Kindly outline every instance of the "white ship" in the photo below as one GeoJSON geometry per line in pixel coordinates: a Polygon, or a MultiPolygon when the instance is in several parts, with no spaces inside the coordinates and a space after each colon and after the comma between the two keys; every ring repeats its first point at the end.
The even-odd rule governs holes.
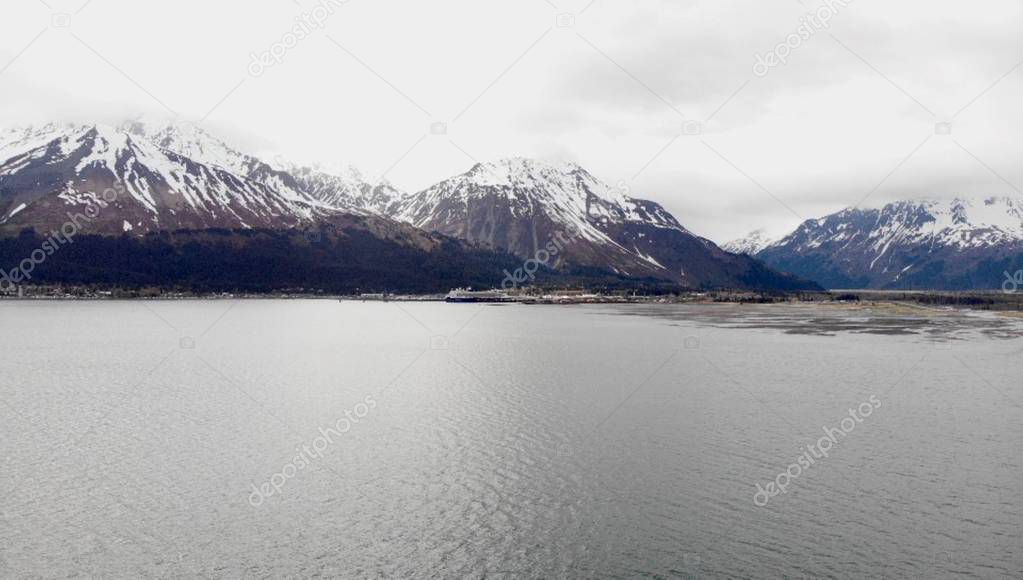
{"type": "Polygon", "coordinates": [[[474,291],[470,289],[459,288],[450,291],[445,298],[445,302],[464,303],[497,302],[511,302],[515,300],[504,291],[498,290],[474,291]]]}

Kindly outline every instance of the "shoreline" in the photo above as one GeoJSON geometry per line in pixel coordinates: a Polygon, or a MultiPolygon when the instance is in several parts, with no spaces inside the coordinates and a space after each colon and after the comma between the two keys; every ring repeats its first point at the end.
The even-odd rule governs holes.
{"type": "MultiPolygon", "coordinates": [[[[514,295],[510,301],[469,302],[473,304],[573,305],[592,304],[625,304],[648,305],[659,304],[742,305],[830,305],[854,310],[867,308],[892,310],[902,314],[937,314],[958,310],[1001,312],[1011,316],[1023,316],[1023,293],[1006,293],[998,291],[896,291],[874,290],[834,290],[821,292],[804,292],[785,294],[746,292],[714,291],[667,295],[577,294],[541,293],[514,295]]],[[[21,296],[0,295],[0,303],[33,302],[120,301],[290,300],[330,300],[342,302],[445,302],[445,294],[372,295],[362,296],[325,294],[309,292],[255,293],[220,293],[198,294],[173,292],[97,291],[79,288],[73,289],[47,288],[21,296]]]]}

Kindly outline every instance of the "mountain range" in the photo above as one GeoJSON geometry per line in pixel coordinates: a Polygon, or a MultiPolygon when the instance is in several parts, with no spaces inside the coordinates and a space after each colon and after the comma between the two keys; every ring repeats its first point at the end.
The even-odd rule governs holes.
{"type": "Polygon", "coordinates": [[[936,289],[959,290],[1000,288],[1008,271],[1011,275],[1023,268],[1023,200],[1007,197],[987,197],[892,202],[879,208],[850,208],[816,219],[806,220],[792,233],[771,242],[761,231],[729,243],[724,247],[751,255],[776,268],[811,279],[828,288],[913,289],[936,289]]]}
{"type": "MultiPolygon", "coordinates": [[[[541,274],[591,284],[651,284],[693,289],[721,288],[787,290],[815,287],[897,289],[998,289],[1005,274],[1023,268],[1023,203],[1014,198],[998,197],[894,202],[879,208],[850,208],[804,223],[783,238],[771,239],[762,229],[720,247],[688,230],[659,203],[632,197],[601,181],[579,165],[513,157],[480,164],[418,192],[405,193],[385,180],[371,181],[351,166],[334,172],[280,161],[268,162],[233,148],[194,124],[128,121],[115,126],[57,123],[0,132],[0,266],[24,258],[2,240],[32,232],[54,232],[91,207],[96,216],[76,223],[79,234],[141,240],[176,233],[169,247],[209,242],[206,231],[265,232],[285,246],[304,243],[288,233],[328,241],[336,251],[320,257],[327,263],[304,266],[325,272],[360,261],[359,274],[346,275],[374,288],[387,287],[396,276],[387,264],[356,252],[407,252],[412,264],[433,263],[443,252],[456,252],[449,262],[467,268],[466,272],[446,271],[443,281],[496,285],[529,260],[543,265],[541,274]],[[353,242],[373,239],[389,249],[353,242]],[[103,201],[101,192],[113,190],[116,198],[103,201]]],[[[252,236],[236,236],[224,251],[250,246],[252,236]]],[[[403,288],[415,288],[414,277],[399,276],[403,288]]],[[[253,250],[251,269],[263,258],[253,250]]],[[[288,276],[289,283],[302,284],[302,276],[288,276]]],[[[337,282],[334,289],[351,287],[337,282]]]]}
{"type": "MultiPolygon", "coordinates": [[[[234,149],[201,128],[186,123],[154,124],[133,120],[116,126],[56,124],[0,132],[0,239],[22,238],[21,245],[0,244],[0,266],[17,262],[26,248],[25,235],[44,237],[65,227],[72,216],[90,215],[75,222],[80,236],[89,236],[98,252],[116,238],[153,271],[160,269],[152,240],[161,240],[159,251],[171,254],[182,273],[132,278],[133,283],[217,280],[218,287],[231,282],[220,271],[195,278],[197,248],[216,240],[220,251],[245,255],[239,273],[260,269],[260,248],[278,253],[302,252],[310,239],[331,245],[331,250],[317,255],[322,262],[303,263],[302,269],[355,276],[359,286],[335,281],[331,289],[416,289],[415,276],[395,276],[394,261],[374,260],[372,254],[403,256],[414,272],[417,264],[437,264],[447,251],[463,271],[419,272],[423,289],[456,282],[497,285],[509,272],[530,261],[543,265],[543,275],[608,284],[647,284],[694,289],[719,288],[778,290],[816,288],[816,284],[773,270],[751,256],[729,253],[686,229],[658,203],[627,196],[606,185],[578,165],[516,158],[481,164],[417,193],[404,193],[385,181],[369,182],[355,169],[333,172],[279,162],[270,163],[234,149]]],[[[66,280],[69,274],[53,275],[54,263],[68,263],[63,258],[40,265],[37,280],[66,280]]],[[[304,278],[293,272],[264,274],[301,287],[304,278]]],[[[110,256],[78,256],[87,261],[102,261],[110,256]]],[[[329,277],[319,277],[315,285],[322,288],[329,277]]],[[[76,282],[88,281],[90,276],[75,274],[76,282]]]]}

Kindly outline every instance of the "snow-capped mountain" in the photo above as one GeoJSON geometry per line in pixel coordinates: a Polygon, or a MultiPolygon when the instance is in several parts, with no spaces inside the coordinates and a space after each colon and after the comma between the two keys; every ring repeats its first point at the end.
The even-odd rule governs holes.
{"type": "Polygon", "coordinates": [[[186,122],[174,122],[170,123],[153,120],[141,120],[137,119],[122,123],[117,129],[133,136],[148,140],[163,149],[171,151],[199,163],[224,169],[248,180],[262,184],[289,199],[302,202],[309,202],[312,198],[295,179],[287,169],[276,167],[254,156],[240,152],[196,125],[186,122]]]}
{"type": "Polygon", "coordinates": [[[429,223],[441,206],[455,202],[463,204],[495,194],[500,194],[510,202],[509,211],[516,217],[529,217],[539,211],[549,212],[563,222],[571,224],[583,231],[586,239],[607,240],[605,236],[595,224],[611,221],[636,221],[658,226],[684,230],[673,217],[657,204],[628,197],[621,192],[599,181],[584,169],[573,163],[551,163],[525,158],[511,158],[492,162],[477,164],[465,173],[441,182],[405,200],[395,211],[396,216],[418,225],[429,223]]]}
{"type": "Polygon", "coordinates": [[[293,199],[313,199],[327,207],[351,213],[387,216],[389,207],[404,195],[388,182],[371,183],[354,167],[346,166],[337,171],[299,165],[280,159],[268,161],[240,152],[197,126],[189,123],[164,123],[149,119],[124,122],[119,128],[125,132],[144,137],[161,147],[208,165],[224,168],[238,175],[263,184],[293,199]]]}
{"type": "Polygon", "coordinates": [[[185,122],[166,123],[154,120],[135,119],[123,122],[116,127],[120,131],[149,140],[159,147],[172,151],[196,161],[209,165],[223,168],[240,175],[248,175],[256,159],[238,151],[198,126],[185,122]]]}
{"type": "Polygon", "coordinates": [[[757,229],[743,237],[729,241],[721,246],[726,251],[738,254],[755,255],[762,250],[772,244],[775,240],[767,235],[765,229],[757,229]]]}
{"type": "Polygon", "coordinates": [[[985,289],[999,287],[1007,270],[1014,272],[1023,265],[1023,200],[1005,197],[959,198],[946,201],[898,201],[877,209],[847,209],[825,217],[804,222],[796,231],[759,252],[757,256],[772,265],[815,280],[828,287],[985,289]]]}
{"type": "Polygon", "coordinates": [[[443,181],[427,189],[404,198],[390,209],[390,215],[419,227],[513,253],[524,260],[548,258],[546,263],[552,268],[567,272],[598,269],[629,277],[665,280],[691,287],[724,286],[737,287],[798,285],[796,281],[775,273],[749,257],[730,254],[684,228],[669,212],[655,202],[634,198],[602,182],[574,163],[551,163],[521,158],[513,158],[478,164],[465,173],[443,181]],[[552,242],[559,249],[551,252],[552,242]]]}
{"type": "Polygon", "coordinates": [[[310,222],[327,210],[305,193],[240,175],[231,168],[194,159],[134,131],[102,125],[48,125],[42,128],[5,132],[0,147],[0,226],[31,226],[41,229],[57,228],[68,221],[68,213],[81,214],[90,206],[104,207],[85,229],[98,233],[134,232],[140,234],[158,230],[251,227],[291,227],[310,222]],[[107,190],[120,191],[107,207],[100,204],[101,192],[107,190]]]}
{"type": "Polygon", "coordinates": [[[51,123],[41,126],[33,126],[18,128],[11,128],[0,131],[0,163],[21,153],[35,149],[47,143],[62,134],[78,130],[80,126],[62,123],[51,123]]]}
{"type": "Polygon", "coordinates": [[[295,165],[289,165],[285,170],[296,179],[302,190],[321,203],[334,208],[365,212],[390,217],[396,205],[405,195],[385,180],[375,183],[370,182],[354,167],[348,166],[337,172],[326,171],[321,169],[295,165]]]}

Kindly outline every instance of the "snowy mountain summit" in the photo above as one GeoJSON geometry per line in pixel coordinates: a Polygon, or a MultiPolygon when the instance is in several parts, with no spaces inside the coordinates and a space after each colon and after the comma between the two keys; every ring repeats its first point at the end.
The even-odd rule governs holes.
{"type": "Polygon", "coordinates": [[[996,288],[1000,282],[1002,270],[1011,268],[1023,253],[1023,200],[1009,197],[960,198],[946,200],[918,200],[893,202],[876,209],[851,208],[817,219],[807,220],[789,235],[761,250],[757,255],[768,263],[811,278],[831,287],[928,288],[996,288]]]}
{"type": "Polygon", "coordinates": [[[67,220],[66,213],[79,213],[97,201],[97,193],[109,190],[119,191],[111,211],[102,211],[88,228],[98,234],[131,231],[140,235],[151,231],[219,227],[294,227],[330,210],[288,182],[288,175],[267,175],[261,162],[238,153],[202,131],[173,126],[151,131],[134,122],[118,126],[61,124],[3,132],[0,142],[0,224],[54,228],[67,220]]]}
{"type": "Polygon", "coordinates": [[[740,254],[755,255],[762,250],[772,244],[775,240],[767,235],[765,229],[758,229],[751,232],[745,236],[728,242],[722,245],[722,248],[733,253],[740,254]]]}
{"type": "MultiPolygon", "coordinates": [[[[591,241],[610,242],[604,227],[611,223],[632,222],[685,231],[675,218],[657,204],[632,198],[600,181],[575,163],[554,163],[523,158],[509,158],[493,162],[477,164],[465,173],[450,178],[403,200],[392,212],[395,217],[422,227],[438,227],[444,222],[456,222],[467,218],[466,210],[489,199],[505,204],[509,218],[526,218],[545,216],[555,223],[578,230],[580,236],[591,241]]],[[[498,241],[492,237],[487,242],[498,241]]]]}

